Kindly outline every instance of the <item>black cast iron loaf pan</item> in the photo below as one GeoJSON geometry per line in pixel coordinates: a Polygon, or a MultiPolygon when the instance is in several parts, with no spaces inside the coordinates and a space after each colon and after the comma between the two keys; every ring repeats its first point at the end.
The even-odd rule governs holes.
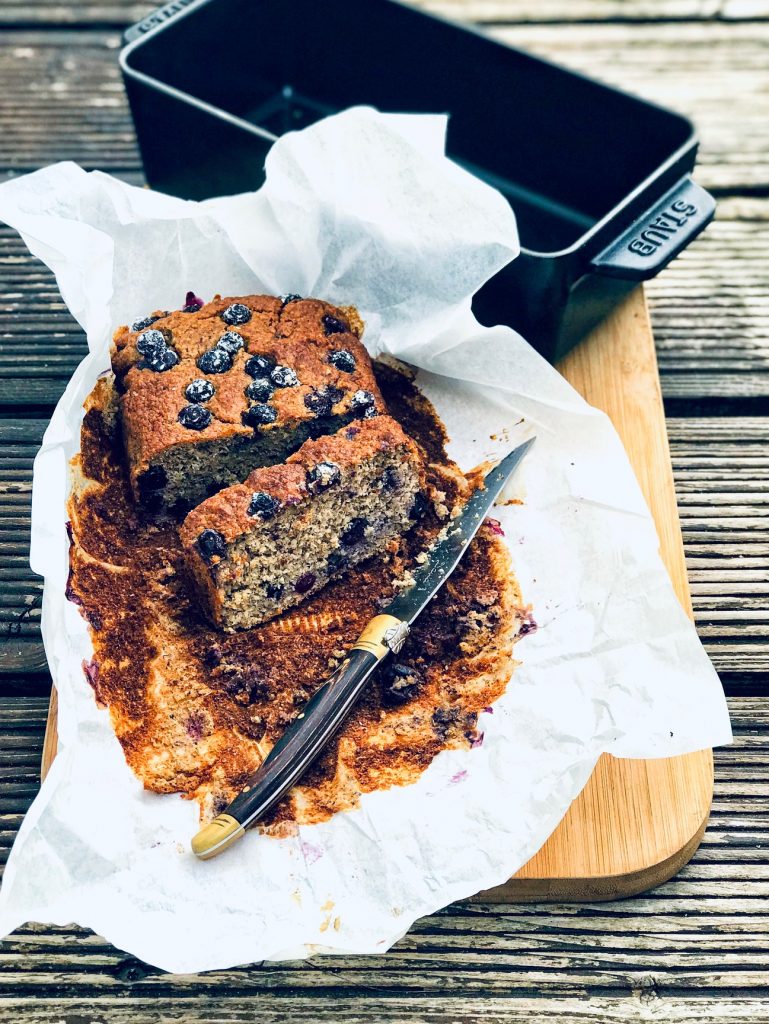
{"type": "Polygon", "coordinates": [[[389,112],[448,112],[448,155],[500,190],[510,200],[518,221],[523,252],[476,295],[473,308],[483,324],[509,323],[549,360],[555,363],[615,306],[636,283],[654,277],[710,220],[716,207],[711,196],[691,180],[698,142],[689,119],[499,43],[471,30],[388,0],[175,0],[127,31],[121,64],[149,185],[182,198],[198,199],[255,189],[262,183],[264,158],[277,136],[352,105],[367,104],[389,112]]]}

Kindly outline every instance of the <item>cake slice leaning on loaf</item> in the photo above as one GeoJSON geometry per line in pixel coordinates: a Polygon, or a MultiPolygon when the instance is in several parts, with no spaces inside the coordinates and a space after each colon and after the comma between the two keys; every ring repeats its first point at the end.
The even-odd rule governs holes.
{"type": "Polygon", "coordinates": [[[343,427],[336,434],[307,442],[283,464],[254,470],[245,482],[228,487],[189,512],[179,531],[185,553],[206,611],[214,623],[229,632],[254,626],[309,597],[352,565],[385,550],[391,541],[412,527],[425,477],[418,449],[392,417],[382,416],[343,427]]]}

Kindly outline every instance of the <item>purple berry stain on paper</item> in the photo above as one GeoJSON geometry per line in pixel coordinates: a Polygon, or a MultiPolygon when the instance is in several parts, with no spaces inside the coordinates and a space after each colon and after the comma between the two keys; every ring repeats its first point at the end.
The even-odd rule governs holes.
{"type": "Polygon", "coordinates": [[[537,631],[539,627],[533,617],[531,607],[528,607],[522,610],[521,617],[521,621],[517,635],[519,639],[524,637],[537,631]]]}
{"type": "Polygon", "coordinates": [[[93,688],[96,689],[98,680],[98,665],[94,658],[89,661],[83,660],[82,664],[83,670],[88,681],[93,688]]]}
{"type": "Polygon", "coordinates": [[[72,569],[70,568],[65,588],[65,596],[67,600],[76,605],[81,605],[83,604],[82,600],[74,591],[72,587],[72,569]]]}
{"type": "Polygon", "coordinates": [[[463,769],[454,774],[449,780],[449,785],[455,785],[463,781],[467,778],[468,774],[467,770],[463,769]]]}
{"type": "Polygon", "coordinates": [[[500,522],[497,520],[492,518],[488,518],[484,521],[486,526],[494,535],[505,536],[505,534],[500,522]]]}
{"type": "Polygon", "coordinates": [[[75,543],[72,523],[69,520],[65,522],[65,526],[70,547],[69,558],[70,563],[65,588],[65,596],[68,601],[77,605],[82,605],[83,603],[80,597],[74,591],[72,587],[72,582],[73,572],[71,562],[72,554],[71,550],[75,543]]]}
{"type": "Polygon", "coordinates": [[[324,851],[319,847],[307,841],[303,840],[300,843],[300,849],[305,860],[309,866],[319,860],[324,855],[324,851]]]}

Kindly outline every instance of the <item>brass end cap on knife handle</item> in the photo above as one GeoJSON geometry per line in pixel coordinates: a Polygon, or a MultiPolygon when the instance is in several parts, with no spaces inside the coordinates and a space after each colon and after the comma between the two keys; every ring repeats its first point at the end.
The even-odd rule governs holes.
{"type": "Polygon", "coordinates": [[[391,653],[398,653],[407,638],[409,631],[408,624],[395,616],[387,614],[381,614],[372,618],[365,627],[352,649],[364,650],[374,655],[378,661],[391,653]]]}
{"type": "Polygon", "coordinates": [[[234,843],[245,833],[245,829],[235,818],[223,812],[197,833],[191,841],[192,850],[197,857],[204,860],[215,856],[234,843]]]}

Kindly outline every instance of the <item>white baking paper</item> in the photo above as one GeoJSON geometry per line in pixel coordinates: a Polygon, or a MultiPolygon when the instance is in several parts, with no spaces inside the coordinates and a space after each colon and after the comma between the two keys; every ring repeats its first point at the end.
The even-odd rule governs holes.
{"type": "Polygon", "coordinates": [[[124,950],[169,971],[188,972],[317,953],[382,953],[421,916],[508,878],[541,846],[583,786],[602,751],[628,757],[670,756],[730,741],[730,729],[721,687],[690,623],[679,606],[659,557],[656,532],[620,442],[605,416],[592,408],[511,329],[479,327],[470,311],[470,298],[482,283],[519,253],[514,215],[501,195],[444,158],[445,117],[387,115],[356,108],[278,140],[267,159],[267,182],[258,192],[198,203],[169,198],[63,163],[0,186],[0,214],[54,271],[65,302],[87,333],[90,354],[77,369],[54,415],[35,465],[31,562],[45,578],[42,634],[59,697],[60,752],[20,831],[7,866],[0,908],[0,935],[27,921],[87,925],[124,950]],[[200,295],[295,292],[358,306],[368,324],[365,340],[372,353],[389,352],[419,367],[418,381],[448,426],[452,455],[466,470],[536,433],[537,441],[512,486],[525,503],[498,508],[520,584],[539,628],[517,644],[518,667],[503,698],[479,720],[485,742],[469,751],[442,752],[415,785],[364,795],[358,808],[280,840],[251,833],[222,857],[203,864],[189,852],[198,807],[177,797],[148,794],[126,766],[105,710],[98,710],[80,665],[92,652],[79,610],[65,600],[67,462],[77,449],[82,402],[109,361],[108,345],[114,327],[157,308],[178,308],[188,288],[200,295]]]}

